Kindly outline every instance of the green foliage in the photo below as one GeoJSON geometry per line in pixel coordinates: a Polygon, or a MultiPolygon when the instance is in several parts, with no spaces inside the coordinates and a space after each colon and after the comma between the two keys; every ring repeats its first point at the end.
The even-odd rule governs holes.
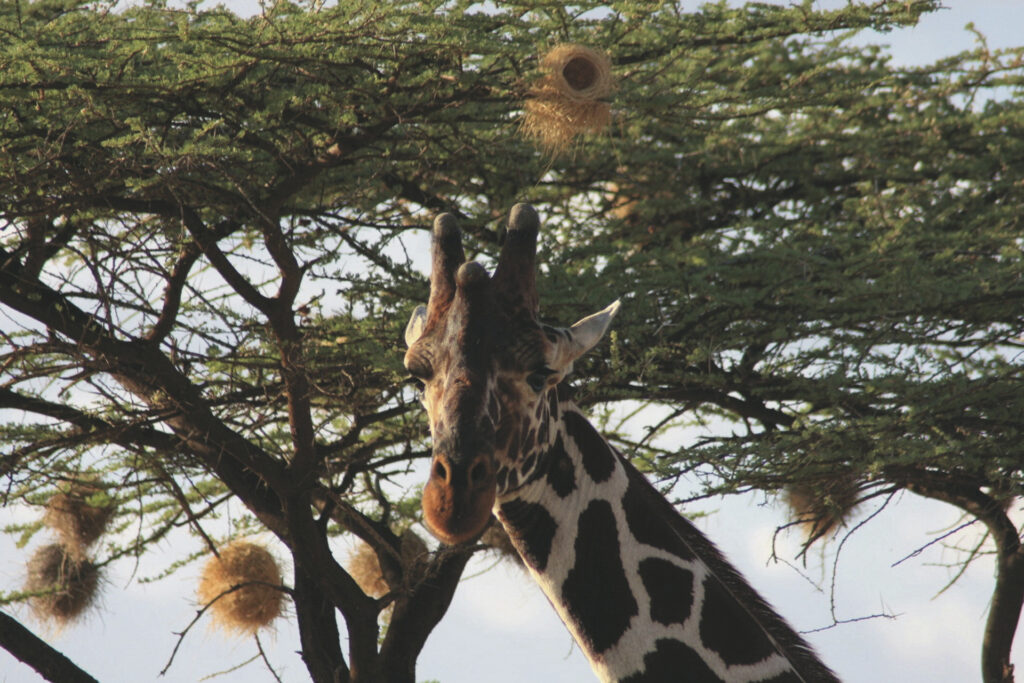
{"type": "MultiPolygon", "coordinates": [[[[462,214],[469,254],[486,262],[497,252],[500,220],[515,201],[532,201],[546,220],[541,242],[543,314],[562,325],[623,296],[609,354],[581,362],[575,381],[586,405],[640,400],[668,414],[664,431],[682,419],[725,419],[730,426],[688,449],[652,445],[659,434],[617,439],[657,476],[708,475],[708,491],[782,487],[839,469],[860,473],[863,496],[905,486],[937,497],[964,485],[1002,499],[1019,495],[1024,330],[1022,49],[995,54],[985,47],[918,70],[893,68],[880,49],[850,44],[856,30],[911,24],[935,2],[890,2],[818,12],[813,5],[681,8],[675,3],[499,3],[485,11],[470,2],[275,3],[249,19],[195,3],[177,10],[155,1],[117,10],[77,0],[0,3],[0,297],[6,316],[0,395],[4,504],[41,505],[65,481],[96,475],[111,486],[120,519],[102,561],[139,553],[178,525],[195,531],[197,557],[226,522],[270,529],[323,580],[346,586],[324,555],[305,555],[298,510],[333,533],[356,532],[386,558],[417,514],[418,487],[409,473],[426,454],[425,425],[401,367],[402,329],[410,309],[427,296],[422,257],[431,216],[444,209],[462,214]],[[566,157],[545,157],[519,135],[517,119],[542,52],[562,41],[608,50],[618,79],[612,128],[580,140],[566,157]],[[228,513],[233,498],[247,510],[228,513]]],[[[377,643],[376,621],[345,611],[352,641],[377,643]]],[[[380,647],[405,634],[400,606],[380,647]]],[[[329,599],[368,610],[347,587],[329,599]]],[[[13,525],[8,532],[32,534],[39,525],[13,525]]],[[[448,555],[434,566],[458,574],[448,555]]]]}

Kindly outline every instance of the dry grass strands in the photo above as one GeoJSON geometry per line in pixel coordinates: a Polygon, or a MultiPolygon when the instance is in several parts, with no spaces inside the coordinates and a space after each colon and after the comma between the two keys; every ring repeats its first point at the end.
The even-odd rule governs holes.
{"type": "Polygon", "coordinates": [[[281,570],[271,553],[262,546],[246,541],[236,541],[220,549],[220,557],[211,557],[203,568],[198,591],[199,600],[205,605],[210,605],[214,623],[227,632],[248,635],[270,625],[282,613],[284,593],[278,587],[282,582],[281,570]]]}
{"type": "MultiPolygon", "coordinates": [[[[363,591],[372,598],[379,600],[393,592],[385,577],[377,554],[369,544],[360,541],[346,563],[346,569],[363,591]]],[[[400,550],[401,574],[404,586],[398,588],[399,593],[418,583],[422,579],[429,560],[430,551],[423,539],[410,529],[405,529],[400,536],[400,550]]],[[[386,625],[390,620],[396,604],[392,601],[381,610],[380,621],[386,625]]]]}
{"type": "MultiPolygon", "coordinates": [[[[369,544],[359,541],[354,551],[349,557],[345,565],[348,572],[364,592],[375,599],[380,599],[392,591],[384,575],[377,554],[369,544]]],[[[405,529],[400,535],[400,558],[403,580],[408,584],[414,583],[420,578],[425,567],[429,560],[430,551],[423,539],[410,529],[405,529]]]]}
{"type": "Polygon", "coordinates": [[[487,529],[480,538],[481,543],[488,546],[498,554],[501,559],[509,560],[521,568],[525,566],[521,557],[513,545],[511,540],[504,528],[499,524],[494,522],[487,529]]]}
{"type": "Polygon", "coordinates": [[[553,154],[564,151],[578,134],[601,132],[611,121],[610,105],[604,99],[614,91],[614,84],[610,61],[604,53],[579,45],[561,43],[541,58],[540,67],[546,74],[534,84],[524,105],[525,113],[522,125],[522,134],[534,139],[548,152],[553,154]]]}
{"type": "Polygon", "coordinates": [[[402,563],[403,567],[408,575],[418,577],[421,568],[428,563],[430,552],[428,546],[420,536],[410,529],[405,529],[400,536],[400,544],[402,563]]]}
{"type": "Polygon", "coordinates": [[[102,488],[96,485],[76,483],[72,485],[67,491],[55,494],[48,502],[43,520],[44,524],[55,531],[62,543],[71,551],[84,557],[86,551],[106,530],[116,510],[112,503],[98,504],[91,502],[102,493],[102,488]]]}
{"type": "MultiPolygon", "coordinates": [[[[378,600],[390,592],[390,588],[384,576],[376,553],[371,546],[364,542],[360,541],[346,564],[346,569],[363,591],[371,597],[378,600]]],[[[389,623],[395,606],[392,602],[382,609],[379,615],[381,622],[385,624],[389,623]]]]}
{"type": "Polygon", "coordinates": [[[359,542],[355,550],[350,557],[346,565],[346,569],[366,595],[377,599],[381,598],[389,592],[389,587],[385,579],[376,553],[366,542],[359,542]]]}
{"type": "Polygon", "coordinates": [[[100,571],[94,563],[60,544],[51,544],[38,549],[28,561],[28,575],[25,587],[26,591],[35,594],[30,600],[31,609],[39,620],[52,622],[61,627],[79,618],[93,604],[99,591],[100,571]]]}
{"type": "Polygon", "coordinates": [[[785,490],[783,498],[791,511],[794,521],[799,521],[804,527],[808,545],[845,525],[847,519],[858,506],[859,481],[855,473],[840,473],[835,476],[827,479],[800,482],[789,485],[785,490]]]}

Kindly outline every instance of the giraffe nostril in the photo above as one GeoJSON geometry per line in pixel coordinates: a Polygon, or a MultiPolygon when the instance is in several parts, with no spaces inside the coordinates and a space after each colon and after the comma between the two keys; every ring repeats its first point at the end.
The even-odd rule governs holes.
{"type": "Polygon", "coordinates": [[[471,468],[469,474],[469,482],[471,486],[476,486],[484,482],[488,474],[488,468],[485,462],[478,460],[471,468]]]}
{"type": "Polygon", "coordinates": [[[446,482],[449,482],[449,474],[448,467],[439,459],[435,460],[433,468],[434,476],[446,482]]]}

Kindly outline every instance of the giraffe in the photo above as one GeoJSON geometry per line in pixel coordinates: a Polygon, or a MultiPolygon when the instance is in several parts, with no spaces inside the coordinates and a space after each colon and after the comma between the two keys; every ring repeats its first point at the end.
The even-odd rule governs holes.
{"type": "Polygon", "coordinates": [[[533,578],[541,587],[602,681],[648,682],[711,681],[810,683],[838,680],[797,633],[755,592],[703,534],[683,518],[628,460],[613,449],[572,402],[560,382],[571,371],[574,360],[599,343],[619,308],[619,301],[565,329],[539,323],[534,259],[540,219],[533,207],[522,203],[512,209],[505,240],[492,278],[480,263],[465,261],[459,229],[450,213],[434,220],[429,304],[416,307],[406,329],[405,367],[420,383],[433,441],[432,462],[422,501],[425,525],[444,543],[457,544],[477,539],[494,517],[503,525],[533,578]]]}

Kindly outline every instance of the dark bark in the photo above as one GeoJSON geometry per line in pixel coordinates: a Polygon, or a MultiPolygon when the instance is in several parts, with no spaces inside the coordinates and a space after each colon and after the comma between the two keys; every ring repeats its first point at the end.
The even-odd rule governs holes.
{"type": "MultiPolygon", "coordinates": [[[[183,447],[213,471],[270,528],[291,546],[297,568],[304,573],[302,638],[310,671],[316,681],[380,681],[377,617],[379,610],[374,600],[365,595],[333,557],[322,529],[315,523],[309,493],[315,478],[318,459],[310,415],[309,390],[299,337],[286,300],[259,298],[258,302],[271,318],[271,324],[280,345],[294,451],[287,467],[218,420],[203,396],[155,345],[145,340],[123,340],[111,335],[102,322],[78,308],[23,269],[15,259],[0,251],[0,299],[7,305],[31,317],[74,343],[76,352],[89,359],[93,367],[114,377],[130,392],[164,414],[163,422],[175,432],[183,447]],[[349,640],[348,664],[340,653],[337,625],[325,609],[339,609],[345,618],[349,640]],[[310,599],[313,582],[320,598],[310,599]]],[[[173,315],[173,304],[162,322],[166,327],[173,315]]],[[[217,253],[212,243],[203,251],[217,253]]],[[[293,270],[287,276],[295,280],[299,274],[293,270]]],[[[52,406],[33,406],[43,412],[52,406]]],[[[62,419],[83,417],[65,414],[62,419]]]]}
{"type": "Polygon", "coordinates": [[[366,595],[351,576],[340,566],[331,553],[325,532],[313,519],[311,502],[308,495],[300,493],[288,499],[285,512],[294,560],[297,567],[308,567],[307,573],[325,599],[341,612],[345,620],[349,638],[349,680],[353,683],[362,683],[379,680],[377,640],[379,632],[377,623],[378,609],[373,599],[366,595]]]}
{"type": "Polygon", "coordinates": [[[984,683],[1014,683],[1014,667],[1010,659],[1013,641],[1024,602],[1024,558],[1019,544],[1014,552],[1006,554],[1000,549],[997,556],[996,582],[985,627],[982,645],[982,679],[984,683]]]}
{"type": "Polygon", "coordinates": [[[227,426],[213,414],[198,388],[189,382],[159,349],[144,341],[125,341],[112,337],[97,319],[78,308],[60,294],[25,274],[14,260],[3,263],[5,254],[0,249],[0,302],[44,324],[51,330],[75,342],[81,354],[90,357],[95,368],[110,374],[128,390],[150,406],[166,413],[165,423],[173,430],[189,450],[199,457],[245,502],[267,527],[280,535],[286,534],[280,515],[281,505],[272,492],[285,489],[286,472],[279,462],[227,426]]]}
{"type": "Polygon", "coordinates": [[[1017,528],[1007,515],[1004,507],[995,499],[978,489],[976,485],[960,481],[950,474],[927,471],[910,472],[899,470],[895,478],[904,480],[908,489],[922,495],[955,505],[984,523],[990,534],[996,547],[996,579],[983,636],[981,659],[982,683],[1014,683],[1014,669],[1011,659],[1012,647],[1024,600],[1024,551],[1017,528]]]}
{"type": "Polygon", "coordinates": [[[97,683],[96,679],[81,669],[60,652],[52,647],[6,613],[0,612],[0,645],[16,658],[32,668],[47,680],[56,683],[97,683]]]}
{"type": "Polygon", "coordinates": [[[323,593],[302,566],[296,561],[294,580],[294,604],[298,623],[300,640],[302,648],[301,655],[314,683],[348,683],[350,674],[340,647],[340,639],[333,605],[323,597],[323,593]]]}
{"type": "Polygon", "coordinates": [[[388,683],[414,683],[416,661],[429,635],[443,617],[451,602],[465,566],[473,552],[468,548],[445,548],[433,560],[425,573],[412,588],[410,592],[397,600],[387,635],[381,648],[382,680],[388,683]]]}

